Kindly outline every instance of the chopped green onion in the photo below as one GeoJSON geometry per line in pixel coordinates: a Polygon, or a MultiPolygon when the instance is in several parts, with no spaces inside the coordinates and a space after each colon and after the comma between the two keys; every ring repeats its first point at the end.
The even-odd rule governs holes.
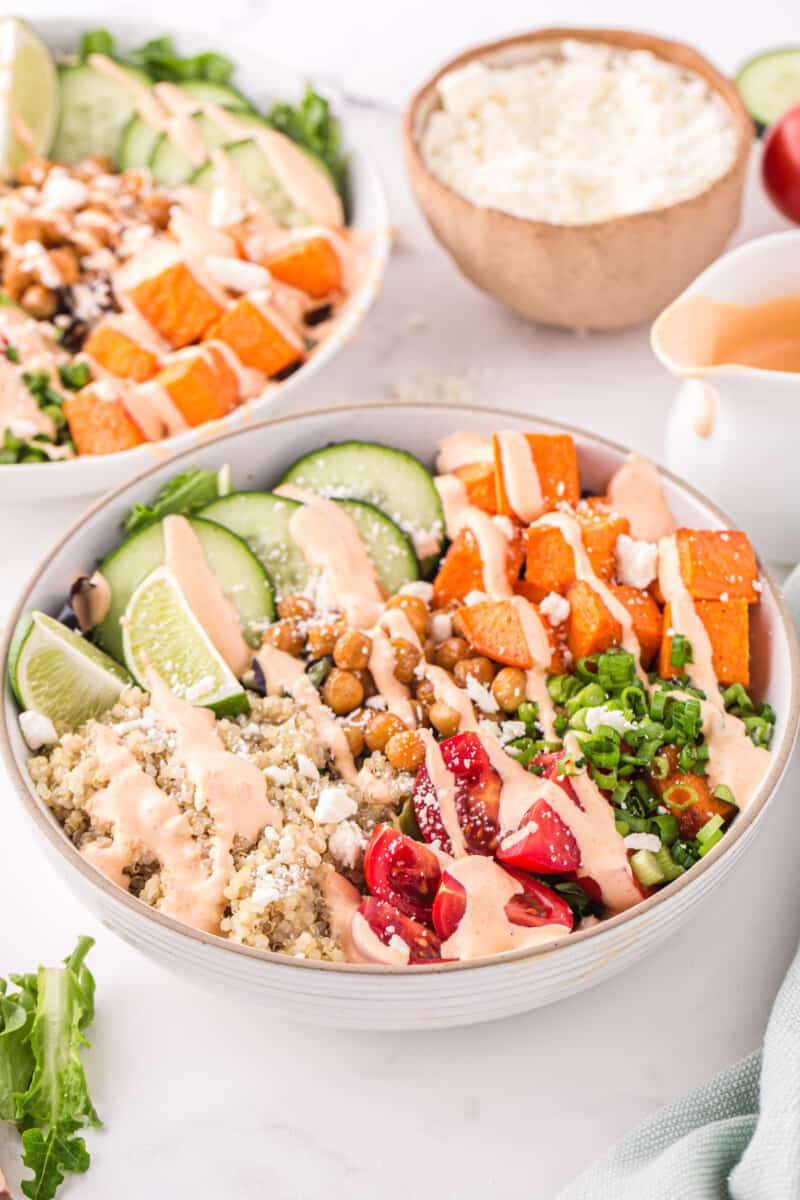
{"type": "Polygon", "coordinates": [[[753,704],[743,685],[738,682],[724,689],[722,698],[726,711],[735,711],[736,715],[744,715],[752,713],[755,710],[753,704]]]}
{"type": "Polygon", "coordinates": [[[607,651],[599,656],[597,667],[597,681],[608,693],[619,690],[630,685],[636,674],[635,662],[632,654],[624,650],[617,649],[607,651]]]}
{"type": "Polygon", "coordinates": [[[678,822],[674,815],[670,813],[658,814],[652,818],[652,823],[657,827],[658,833],[663,844],[668,847],[672,845],[678,838],[679,829],[678,822]]]}
{"type": "Polygon", "coordinates": [[[312,662],[306,670],[306,674],[317,689],[321,689],[330,671],[333,667],[333,658],[326,656],[312,662]]]}
{"type": "Polygon", "coordinates": [[[693,843],[679,840],[674,843],[670,848],[670,853],[675,863],[687,870],[698,861],[699,855],[697,850],[693,843]]]}
{"type": "Polygon", "coordinates": [[[672,810],[683,811],[689,808],[698,802],[698,794],[695,788],[689,784],[684,783],[671,785],[665,789],[662,799],[672,810]]]}
{"type": "Polygon", "coordinates": [[[600,655],[596,654],[595,655],[583,657],[578,659],[575,670],[577,677],[584,682],[591,682],[597,680],[598,660],[600,655]]]}
{"type": "Polygon", "coordinates": [[[668,777],[669,771],[669,759],[664,755],[655,755],[649,766],[650,773],[653,779],[660,780],[664,780],[668,777]]]}
{"type": "Polygon", "coordinates": [[[596,707],[604,704],[607,698],[604,689],[597,683],[591,683],[578,690],[566,703],[566,711],[569,718],[581,708],[596,707]]]}
{"type": "Polygon", "coordinates": [[[554,732],[560,737],[566,732],[569,726],[569,719],[563,715],[557,715],[553,721],[554,732]]]}
{"type": "Polygon", "coordinates": [[[524,766],[527,766],[537,752],[537,742],[533,739],[529,737],[521,737],[505,744],[504,748],[506,752],[514,758],[524,766]]]}
{"type": "Polygon", "coordinates": [[[639,883],[646,887],[652,887],[666,882],[666,877],[662,867],[655,853],[648,850],[639,850],[634,853],[629,861],[634,874],[639,883]]]}
{"type": "Polygon", "coordinates": [[[713,796],[717,799],[725,803],[733,805],[738,807],[732,790],[726,785],[718,785],[713,791],[713,796]]]}
{"type": "Polygon", "coordinates": [[[58,368],[59,376],[63,385],[73,391],[78,391],[89,383],[91,376],[90,368],[86,362],[81,361],[66,364],[58,368]]]}
{"type": "Polygon", "coordinates": [[[5,352],[5,356],[7,360],[15,364],[20,363],[20,358],[19,351],[12,345],[10,344],[6,346],[5,352]]]}
{"type": "Polygon", "coordinates": [[[715,814],[701,827],[696,836],[696,841],[701,846],[707,842],[712,836],[722,829],[724,822],[723,818],[719,814],[715,814]]]}
{"type": "Polygon", "coordinates": [[[523,721],[528,726],[532,726],[536,723],[539,713],[539,707],[537,703],[526,700],[519,705],[515,715],[517,719],[523,721]]]}
{"type": "Polygon", "coordinates": [[[705,744],[699,745],[685,744],[680,751],[678,761],[679,769],[683,772],[692,774],[705,774],[706,764],[709,759],[709,749],[705,744]]]}
{"type": "Polygon", "coordinates": [[[562,674],[549,676],[547,680],[547,688],[552,701],[559,706],[565,704],[570,697],[582,687],[581,681],[573,675],[562,674]]]}
{"type": "Polygon", "coordinates": [[[723,830],[717,830],[714,834],[710,835],[708,839],[700,846],[698,852],[700,857],[704,857],[723,837],[723,830]]]}
{"type": "Polygon", "coordinates": [[[624,688],[620,696],[623,711],[628,720],[638,722],[644,720],[648,715],[647,697],[643,689],[633,684],[624,688]]]}
{"type": "Polygon", "coordinates": [[[670,666],[677,668],[681,668],[687,664],[693,662],[693,652],[691,644],[685,636],[676,632],[672,637],[672,641],[670,651],[670,666]]]}
{"type": "Polygon", "coordinates": [[[664,882],[671,882],[683,873],[685,868],[675,861],[666,845],[662,845],[659,851],[655,852],[655,858],[664,876],[664,882]]]}
{"type": "Polygon", "coordinates": [[[620,818],[615,818],[615,827],[618,834],[622,837],[624,837],[631,832],[631,826],[627,821],[620,818]]]}

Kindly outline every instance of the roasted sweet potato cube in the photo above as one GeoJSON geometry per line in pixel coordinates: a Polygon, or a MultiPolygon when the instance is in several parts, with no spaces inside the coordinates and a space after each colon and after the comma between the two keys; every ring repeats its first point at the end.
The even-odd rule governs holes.
{"type": "Polygon", "coordinates": [[[329,239],[324,237],[310,237],[287,245],[277,253],[268,256],[263,264],[277,280],[299,289],[314,298],[320,298],[341,287],[341,265],[339,257],[329,239]]]}
{"type": "Polygon", "coordinates": [[[181,348],[201,338],[212,324],[223,315],[223,307],[199,281],[185,263],[177,261],[155,275],[141,281],[127,293],[134,305],[165,340],[174,348],[181,348]]]}
{"type": "Polygon", "coordinates": [[[757,603],[760,597],[756,586],[758,574],[754,550],[745,532],[734,530],[723,531],[680,529],[675,533],[682,579],[695,600],[713,600],[744,599],[749,603],[757,603]]]}
{"type": "Polygon", "coordinates": [[[159,362],[158,357],[126,333],[107,322],[103,322],[95,328],[83,346],[83,351],[114,376],[129,379],[135,382],[143,382],[151,378],[158,370],[159,362]]]}
{"type": "MultiPolygon", "coordinates": [[[[433,607],[442,607],[464,600],[471,591],[484,591],[483,566],[477,541],[471,531],[465,528],[456,536],[442,561],[433,583],[433,607]]],[[[523,553],[521,536],[517,535],[507,543],[506,565],[509,581],[513,584],[518,578],[522,563],[523,553]]]]}
{"type": "Polygon", "coordinates": [[[696,610],[702,621],[711,642],[713,667],[720,683],[726,685],[739,682],[747,689],[750,682],[749,617],[749,604],[744,598],[726,601],[696,601],[696,610]]]}
{"type": "MultiPolygon", "coordinates": [[[[666,779],[651,778],[651,784],[664,805],[678,820],[680,837],[686,840],[693,839],[706,822],[714,815],[720,815],[726,823],[735,816],[738,810],[736,806],[715,797],[705,776],[680,772],[677,765],[679,752],[672,746],[663,751],[669,761],[669,769],[666,779]]],[[[733,788],[735,795],[735,782],[733,788]]]]}
{"type": "MultiPolygon", "coordinates": [[[[531,433],[525,435],[538,476],[543,502],[543,511],[551,511],[563,502],[576,505],[580,497],[580,482],[576,448],[572,436],[565,434],[545,434],[531,433]]],[[[514,515],[506,491],[499,440],[495,435],[493,439],[497,509],[502,515],[514,515]]]]}
{"type": "Polygon", "coordinates": [[[470,504],[492,515],[497,513],[494,469],[491,464],[478,462],[457,467],[452,473],[464,484],[470,504]]]}
{"type": "Polygon", "coordinates": [[[564,596],[576,577],[574,554],[560,529],[555,526],[533,525],[526,530],[524,537],[526,550],[525,593],[529,599],[539,602],[550,592],[556,592],[564,596]]]}
{"type": "Polygon", "coordinates": [[[208,337],[221,340],[229,346],[245,366],[258,370],[269,376],[276,376],[302,359],[305,350],[300,340],[277,311],[266,305],[258,304],[249,297],[244,296],[231,305],[208,332],[208,337]]]}
{"type": "Polygon", "coordinates": [[[189,425],[194,426],[223,417],[236,406],[239,391],[237,377],[225,358],[224,352],[210,344],[177,354],[155,378],[155,382],[164,388],[189,425]]]}
{"type": "Polygon", "coordinates": [[[627,518],[616,513],[600,502],[581,504],[577,511],[583,539],[591,565],[597,576],[609,583],[614,576],[616,565],[615,550],[619,535],[630,533],[630,523],[627,518]]]}
{"type": "Polygon", "coordinates": [[[610,646],[619,645],[622,637],[622,627],[609,611],[596,591],[587,582],[579,580],[570,586],[567,595],[570,605],[570,613],[567,624],[567,646],[574,660],[607,650],[610,646]]]}
{"type": "Polygon", "coordinates": [[[626,608],[631,618],[634,633],[640,645],[641,650],[640,654],[641,664],[645,669],[649,668],[659,650],[662,639],[662,613],[655,601],[648,591],[639,589],[626,585],[611,585],[611,589],[615,596],[626,608]]]}
{"type": "Polygon", "coordinates": [[[67,396],[63,403],[63,412],[78,453],[84,455],[94,455],[109,454],[130,449],[141,444],[146,440],[138,426],[131,418],[120,398],[111,393],[106,384],[89,384],[78,392],[67,396]]]}
{"type": "Polygon", "coordinates": [[[523,668],[533,667],[533,661],[519,616],[511,602],[505,600],[497,602],[487,601],[460,608],[459,614],[464,634],[472,649],[496,662],[523,668]]]}

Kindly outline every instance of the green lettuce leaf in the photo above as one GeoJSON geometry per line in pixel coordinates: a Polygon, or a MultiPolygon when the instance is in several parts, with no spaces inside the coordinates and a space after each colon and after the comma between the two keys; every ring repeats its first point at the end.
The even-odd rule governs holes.
{"type": "Polygon", "coordinates": [[[39,1128],[34,1127],[25,1131],[22,1136],[23,1148],[23,1162],[33,1173],[33,1179],[21,1181],[23,1194],[31,1200],[52,1200],[59,1186],[63,1183],[65,1172],[84,1173],[90,1165],[90,1158],[83,1138],[52,1130],[45,1136],[39,1128]]]}
{"type": "Polygon", "coordinates": [[[330,108],[329,102],[309,85],[300,103],[296,106],[283,102],[276,103],[267,114],[267,119],[276,130],[283,133],[307,152],[327,171],[345,203],[347,205],[347,189],[348,159],[342,148],[340,127],[330,108]]]}
{"type": "Polygon", "coordinates": [[[124,522],[125,529],[131,533],[141,529],[169,514],[188,515],[204,507],[223,494],[220,473],[203,469],[190,469],[171,480],[160,489],[150,506],[135,503],[124,522]]]}
{"type": "Polygon", "coordinates": [[[35,989],[27,986],[21,986],[19,991],[8,995],[5,980],[0,980],[0,1120],[12,1120],[16,1119],[16,1095],[28,1089],[34,1068],[34,1058],[30,1043],[30,1036],[36,999],[35,989]]]}

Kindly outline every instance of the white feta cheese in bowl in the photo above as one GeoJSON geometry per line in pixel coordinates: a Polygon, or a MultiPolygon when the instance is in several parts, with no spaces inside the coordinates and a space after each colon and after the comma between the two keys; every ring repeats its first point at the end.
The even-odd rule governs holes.
{"type": "Polygon", "coordinates": [[[450,61],[417,92],[407,110],[404,129],[407,164],[413,191],[434,232],[469,279],[528,319],[553,325],[587,329],[621,328],[655,317],[721,250],[737,223],[753,128],[735,85],[692,48],[647,35],[617,30],[544,30],[472,49],[450,61]]]}

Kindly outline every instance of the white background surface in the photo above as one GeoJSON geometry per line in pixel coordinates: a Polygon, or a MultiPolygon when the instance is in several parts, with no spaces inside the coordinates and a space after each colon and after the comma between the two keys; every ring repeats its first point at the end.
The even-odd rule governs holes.
{"type": "MultiPolygon", "coordinates": [[[[235,1200],[344,1197],[354,1200],[443,1197],[548,1200],[582,1167],[643,1116],[758,1044],[773,995],[796,944],[800,920],[795,771],[771,807],[762,837],[687,931],[634,971],[559,1006],[491,1025],[428,1035],[362,1035],[274,1025],[267,1014],[243,1006],[233,994],[223,1003],[149,964],[87,916],[45,862],[6,784],[0,794],[0,975],[64,956],[79,932],[98,938],[90,962],[97,976],[99,1005],[88,1072],[106,1129],[89,1135],[93,1169],[62,1192],[89,1200],[223,1196],[235,1200]]],[[[464,283],[422,226],[405,185],[395,117],[383,111],[361,107],[352,111],[351,130],[374,155],[384,173],[399,239],[382,296],[357,339],[297,403],[328,403],[382,396],[422,373],[471,378],[476,399],[566,419],[658,455],[672,384],[650,356],[646,330],[587,338],[535,329],[500,309],[464,283]]],[[[265,53],[337,82],[348,92],[397,110],[424,75],[462,46],[537,24],[595,23],[646,28],[695,43],[728,71],[752,52],[796,37],[785,0],[720,6],[695,0],[548,3],[360,2],[274,4],[248,0],[171,0],[170,5],[137,5],[136,16],[191,24],[230,32],[261,42],[265,53]]],[[[0,617],[7,613],[25,575],[81,505],[66,503],[0,514],[0,617]]],[[[753,181],[740,238],[783,227],[753,181]]],[[[15,1185],[19,1178],[15,1137],[0,1128],[0,1162],[15,1185]]],[[[133,10],[120,0],[93,7],[105,25],[133,10]]],[[[18,3],[21,15],[64,13],[64,4],[18,3]]]]}

